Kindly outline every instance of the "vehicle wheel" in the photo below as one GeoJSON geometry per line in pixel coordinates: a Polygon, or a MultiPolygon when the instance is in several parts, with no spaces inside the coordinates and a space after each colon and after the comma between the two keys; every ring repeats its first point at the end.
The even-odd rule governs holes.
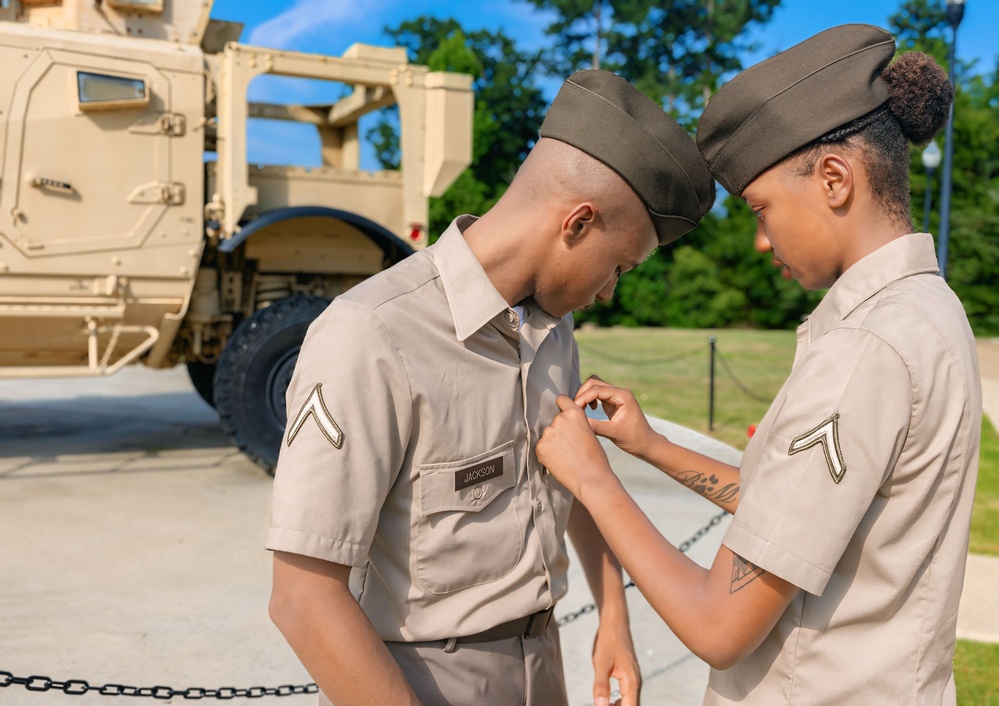
{"type": "Polygon", "coordinates": [[[256,312],[239,325],[225,347],[219,360],[214,380],[215,402],[223,427],[239,449],[273,476],[287,419],[285,396],[307,329],[314,319],[328,307],[329,300],[312,296],[296,296],[276,301],[266,308],[256,312]]]}
{"type": "Polygon", "coordinates": [[[189,377],[196,391],[204,401],[214,408],[214,377],[216,369],[216,363],[207,363],[195,360],[187,362],[186,365],[189,377]]]}

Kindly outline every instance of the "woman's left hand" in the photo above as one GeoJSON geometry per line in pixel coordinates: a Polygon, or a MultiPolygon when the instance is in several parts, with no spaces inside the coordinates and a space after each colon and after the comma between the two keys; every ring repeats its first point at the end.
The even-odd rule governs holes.
{"type": "Polygon", "coordinates": [[[613,474],[606,455],[591,427],[583,409],[567,396],[560,395],[556,401],[561,411],[542,435],[537,444],[536,451],[540,462],[578,499],[583,486],[613,474]]]}

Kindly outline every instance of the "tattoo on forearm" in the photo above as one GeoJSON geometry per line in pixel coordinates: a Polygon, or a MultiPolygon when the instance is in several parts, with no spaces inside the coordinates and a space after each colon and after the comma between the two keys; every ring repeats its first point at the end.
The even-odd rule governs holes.
{"type": "Polygon", "coordinates": [[[676,478],[680,483],[709,499],[722,503],[730,503],[738,499],[739,484],[732,483],[719,487],[719,478],[713,474],[705,474],[692,470],[679,473],[676,478]]]}
{"type": "Polygon", "coordinates": [[[747,561],[738,555],[734,555],[733,564],[732,578],[730,586],[730,594],[735,592],[743,588],[757,578],[765,573],[763,569],[747,561]]]}

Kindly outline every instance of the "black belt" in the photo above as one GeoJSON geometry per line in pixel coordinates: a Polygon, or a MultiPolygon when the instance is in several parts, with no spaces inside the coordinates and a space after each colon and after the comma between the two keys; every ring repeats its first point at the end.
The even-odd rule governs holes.
{"type": "Polygon", "coordinates": [[[478,643],[518,637],[529,639],[538,637],[544,634],[550,622],[553,613],[554,607],[547,609],[525,617],[506,622],[475,634],[456,638],[457,643],[478,643]]]}
{"type": "Polygon", "coordinates": [[[445,643],[444,651],[449,653],[455,651],[457,644],[471,644],[488,642],[519,637],[526,639],[536,638],[544,634],[550,624],[554,607],[517,619],[506,622],[475,634],[441,640],[409,642],[402,644],[417,645],[424,645],[445,643]]]}

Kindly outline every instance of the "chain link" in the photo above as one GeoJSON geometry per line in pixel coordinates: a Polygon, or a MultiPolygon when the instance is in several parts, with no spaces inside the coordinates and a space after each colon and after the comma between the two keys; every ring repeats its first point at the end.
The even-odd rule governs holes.
{"type": "Polygon", "coordinates": [[[45,692],[55,690],[71,695],[81,695],[91,691],[107,696],[121,696],[144,697],[162,700],[181,698],[189,700],[197,700],[205,698],[221,700],[230,700],[236,698],[261,698],[265,696],[286,696],[317,693],[319,689],[315,683],[303,685],[284,685],[276,687],[267,687],[257,686],[246,689],[227,687],[216,689],[207,689],[199,687],[190,687],[186,689],[176,689],[166,686],[140,687],[117,684],[91,685],[85,680],[74,679],[65,681],[57,681],[45,676],[16,677],[10,672],[0,670],[0,688],[16,685],[24,686],[28,691],[45,692]]]}
{"type": "MultiPolygon", "coordinates": [[[[689,538],[678,546],[680,552],[685,553],[689,548],[723,520],[729,514],[726,510],[712,517],[710,521],[699,529],[689,538]]],[[[570,613],[558,619],[557,624],[560,627],[568,624],[587,614],[596,610],[596,606],[593,602],[585,605],[577,611],[570,613]]],[[[635,587],[635,582],[629,580],[624,589],[635,587]]]]}
{"type": "MultiPolygon", "coordinates": [[[[314,683],[303,685],[284,685],[272,688],[259,686],[243,689],[231,687],[222,687],[218,689],[207,689],[200,687],[190,687],[186,689],[174,689],[167,686],[137,687],[118,684],[90,685],[86,680],[76,679],[56,681],[46,676],[17,677],[6,671],[0,671],[0,688],[16,685],[24,686],[28,691],[43,692],[54,690],[70,695],[81,695],[93,691],[106,696],[121,696],[144,697],[165,700],[177,697],[192,700],[208,699],[229,700],[236,698],[261,698],[267,696],[286,696],[317,693],[319,687],[314,683]]],[[[730,513],[722,511],[689,538],[678,546],[679,551],[685,552],[725,518],[730,513]]],[[[574,621],[583,616],[596,610],[595,603],[588,603],[578,610],[559,619],[557,625],[561,627],[574,621]]],[[[630,588],[636,585],[630,580],[624,588],[630,588]]]]}

